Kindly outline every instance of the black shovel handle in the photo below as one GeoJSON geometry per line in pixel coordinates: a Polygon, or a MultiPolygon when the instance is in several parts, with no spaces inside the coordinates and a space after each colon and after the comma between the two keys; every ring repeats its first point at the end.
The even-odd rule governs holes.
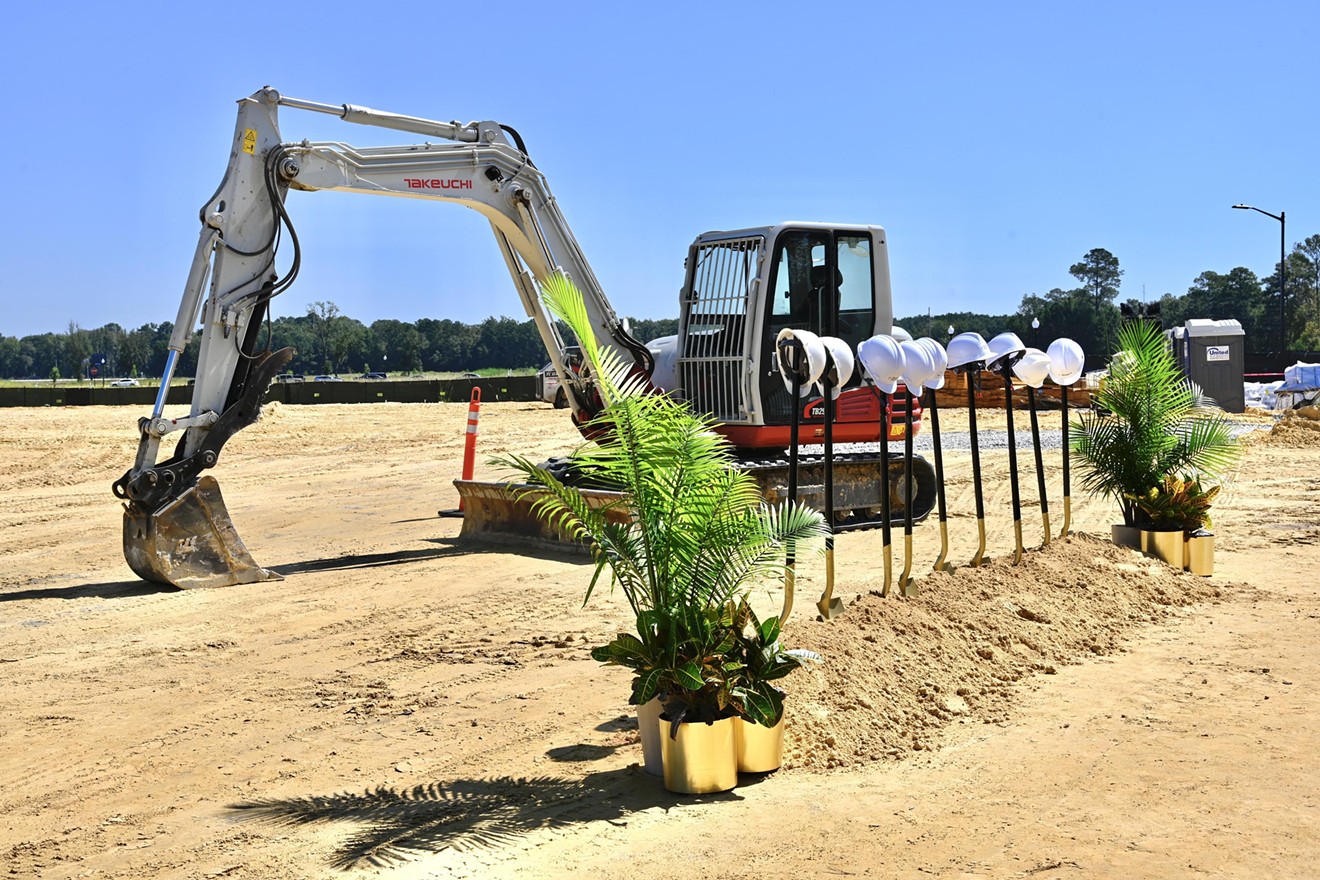
{"type": "Polygon", "coordinates": [[[912,535],[913,521],[912,509],[913,501],[911,487],[912,483],[913,435],[912,409],[915,399],[910,389],[905,384],[906,406],[905,421],[904,466],[904,493],[906,500],[904,514],[904,533],[906,537],[912,535]]]}
{"type": "Polygon", "coordinates": [[[1035,466],[1037,475],[1038,489],[1041,510],[1043,514],[1048,514],[1049,509],[1046,491],[1046,480],[1043,468],[1043,459],[1035,396],[1033,387],[1028,386],[1028,398],[1033,439],[1035,466]]]}
{"type": "Polygon", "coordinates": [[[975,510],[978,521],[984,520],[984,503],[981,480],[981,473],[978,436],[977,431],[975,393],[972,370],[968,370],[967,375],[969,420],[970,448],[972,460],[974,482],[975,510]]]}
{"type": "Polygon", "coordinates": [[[890,522],[891,512],[888,464],[889,458],[889,434],[890,424],[889,397],[888,393],[880,392],[881,406],[881,421],[882,465],[880,499],[881,497],[882,543],[886,548],[891,544],[891,526],[890,522]]]}
{"type": "Polygon", "coordinates": [[[1008,444],[1013,522],[1020,522],[1020,495],[1017,465],[1013,401],[1013,391],[1011,375],[1011,368],[1008,364],[1008,358],[1004,358],[1004,365],[1002,369],[1005,386],[1008,444]]]}
{"type": "Polygon", "coordinates": [[[938,412],[937,393],[931,388],[927,396],[929,400],[928,407],[931,419],[933,453],[936,478],[938,515],[940,523],[947,523],[947,513],[943,465],[938,412]]]}
{"type": "Polygon", "coordinates": [[[1068,392],[1068,386],[1064,384],[1061,388],[1062,420],[1062,473],[1063,493],[1064,497],[1070,497],[1070,438],[1068,392]]]}
{"type": "Polygon", "coordinates": [[[824,385],[824,428],[823,445],[824,449],[823,478],[825,497],[824,502],[825,514],[828,530],[826,537],[826,552],[832,551],[834,546],[834,501],[832,461],[833,457],[833,434],[834,406],[832,386],[827,379],[824,385]]]}

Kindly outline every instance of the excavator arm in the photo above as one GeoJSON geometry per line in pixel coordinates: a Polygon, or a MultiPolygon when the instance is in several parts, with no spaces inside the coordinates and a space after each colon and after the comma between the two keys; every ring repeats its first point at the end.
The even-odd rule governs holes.
{"type": "Polygon", "coordinates": [[[201,209],[201,232],[168,348],[166,368],[151,416],[139,420],[139,445],[134,465],[112,487],[125,502],[124,549],[129,566],[142,578],[187,587],[248,583],[278,577],[255,563],[236,533],[214,479],[202,473],[215,465],[228,438],[257,419],[262,395],[295,352],[259,350],[260,327],[272,299],[295,281],[300,262],[298,237],[284,204],[288,190],[332,190],[453,202],[477,211],[487,218],[528,316],[534,320],[580,425],[595,413],[596,399],[586,380],[570,369],[568,348],[539,302],[539,284],[554,272],[562,272],[583,291],[596,341],[631,352],[639,370],[649,375],[654,365],[648,350],[630,336],[610,306],[537,167],[530,160],[516,132],[494,122],[448,123],[345,105],[329,105],[289,98],[268,87],[240,101],[229,165],[217,191],[201,209]],[[442,139],[397,147],[356,148],[343,143],[284,142],[277,113],[281,106],[332,114],[347,121],[442,139]],[[162,413],[178,360],[200,318],[201,338],[191,409],[187,417],[168,419],[162,413]],[[287,235],[294,254],[283,277],[276,270],[276,253],[287,235]],[[165,436],[182,431],[171,458],[158,461],[165,436]]]}

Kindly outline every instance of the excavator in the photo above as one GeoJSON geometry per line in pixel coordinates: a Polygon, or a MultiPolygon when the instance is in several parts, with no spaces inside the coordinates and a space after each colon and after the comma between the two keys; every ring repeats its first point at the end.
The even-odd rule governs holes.
{"type": "MultiPolygon", "coordinates": [[[[687,255],[677,335],[643,345],[614,312],[517,130],[495,122],[444,122],[348,104],[334,105],[292,98],[267,86],[240,101],[229,161],[219,187],[200,209],[200,235],[170,338],[166,364],[152,412],[138,421],[139,443],[134,464],[111,488],[124,503],[123,549],[130,568],[145,580],[188,588],[251,583],[280,577],[256,563],[231,521],[212,469],[228,439],[257,420],[263,396],[295,351],[263,349],[261,328],[274,298],[293,284],[300,267],[300,244],[285,202],[289,190],[354,192],[457,203],[486,217],[527,315],[533,319],[566,393],[573,420],[584,429],[601,404],[574,360],[574,340],[565,340],[539,300],[539,283],[560,271],[583,292],[596,339],[624,353],[659,393],[678,394],[699,412],[713,414],[744,467],[756,476],[768,501],[781,500],[788,490],[786,450],[795,406],[808,443],[823,436],[824,403],[819,398],[790,399],[773,348],[780,330],[793,328],[841,338],[853,347],[875,334],[894,332],[885,233],[880,226],[798,222],[699,234],[687,255]],[[279,131],[280,108],[331,114],[347,122],[423,136],[420,143],[357,148],[341,142],[288,141],[279,131]],[[167,392],[185,347],[200,323],[200,343],[190,412],[174,419],[164,415],[167,392]],[[162,444],[177,434],[172,454],[162,460],[162,444]],[[286,242],[293,252],[277,264],[277,252],[286,242]]],[[[920,405],[905,395],[891,395],[884,412],[876,389],[856,376],[834,405],[833,441],[856,446],[833,460],[836,529],[876,524],[882,492],[889,492],[895,520],[910,502],[916,520],[928,515],[936,494],[933,468],[918,457],[910,485],[896,453],[887,460],[867,445],[883,437],[899,441],[920,423],[920,405]]],[[[799,465],[800,499],[823,508],[822,461],[808,456],[799,465]]],[[[505,484],[460,484],[460,495],[509,498],[505,484]]]]}

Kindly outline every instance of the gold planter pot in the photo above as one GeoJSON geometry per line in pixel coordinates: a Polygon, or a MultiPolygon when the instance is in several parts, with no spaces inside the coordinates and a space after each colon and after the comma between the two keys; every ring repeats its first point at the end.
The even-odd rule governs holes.
{"type": "Polygon", "coordinates": [[[1182,530],[1170,531],[1157,531],[1141,529],[1141,550],[1148,556],[1159,559],[1179,570],[1183,569],[1184,534],[1182,530]]]}
{"type": "Polygon", "coordinates": [[[697,723],[682,723],[675,738],[671,736],[669,721],[662,718],[660,725],[664,785],[669,791],[682,794],[700,794],[728,791],[737,785],[737,762],[734,731],[736,718],[726,718],[711,724],[697,723]]]}
{"type": "Polygon", "coordinates": [[[660,716],[662,708],[659,698],[655,698],[645,704],[637,707],[637,716],[643,754],[643,767],[647,773],[657,776],[663,776],[663,762],[661,748],[660,716]]]}
{"type": "Polygon", "coordinates": [[[1186,536],[1184,555],[1185,569],[1195,575],[1207,577],[1212,576],[1214,572],[1214,535],[1207,533],[1186,536]]]}
{"type": "Polygon", "coordinates": [[[776,770],[781,766],[783,758],[784,726],[784,719],[782,715],[775,727],[768,727],[740,718],[736,718],[735,731],[735,741],[738,772],[753,773],[766,773],[776,770]]]}
{"type": "Polygon", "coordinates": [[[1141,549],[1140,531],[1137,527],[1120,524],[1111,525],[1111,540],[1115,545],[1135,549],[1141,549]]]}

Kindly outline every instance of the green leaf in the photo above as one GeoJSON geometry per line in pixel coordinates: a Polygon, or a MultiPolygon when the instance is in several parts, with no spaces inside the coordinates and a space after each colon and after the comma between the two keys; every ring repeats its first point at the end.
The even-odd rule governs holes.
{"type": "Polygon", "coordinates": [[[701,668],[697,663],[689,661],[674,669],[674,681],[677,686],[692,691],[699,691],[705,683],[701,668]]]}
{"type": "Polygon", "coordinates": [[[776,688],[765,684],[744,690],[741,694],[744,708],[744,716],[749,720],[768,727],[773,727],[783,715],[783,693],[776,688]]]}
{"type": "Polygon", "coordinates": [[[634,705],[643,705],[652,699],[660,695],[665,681],[665,676],[662,670],[656,669],[650,669],[644,671],[635,677],[632,686],[632,695],[629,702],[634,705]]]}

